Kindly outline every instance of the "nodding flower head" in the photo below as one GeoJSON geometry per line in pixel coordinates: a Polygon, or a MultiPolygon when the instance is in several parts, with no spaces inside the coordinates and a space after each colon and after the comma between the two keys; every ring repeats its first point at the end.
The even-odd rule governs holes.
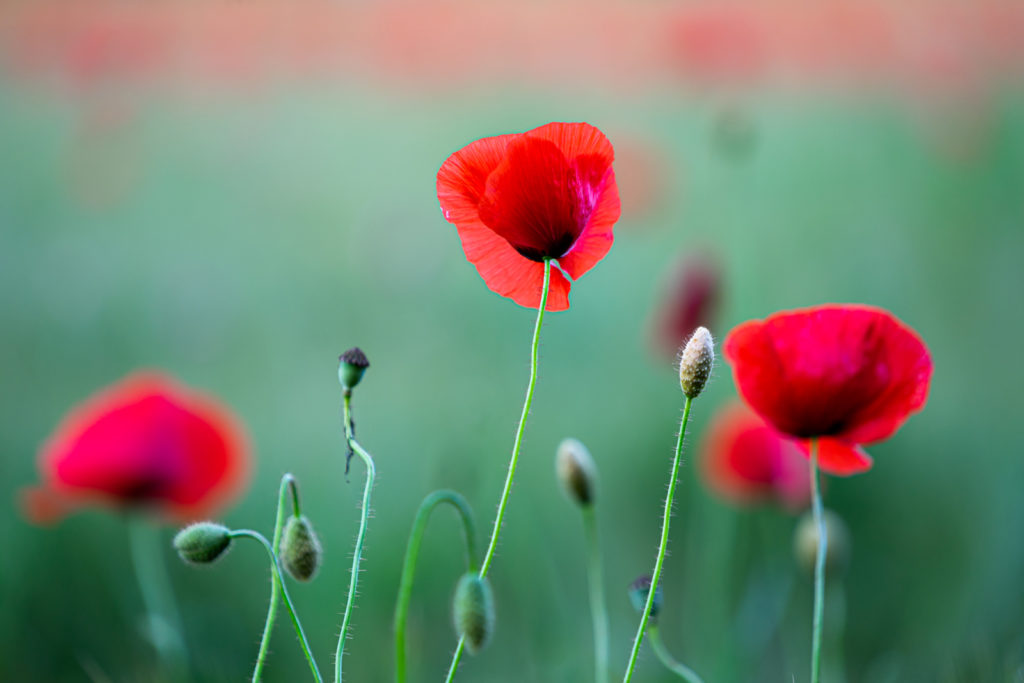
{"type": "Polygon", "coordinates": [[[283,568],[294,578],[300,581],[309,581],[314,578],[319,568],[322,556],[322,549],[318,538],[308,518],[303,515],[289,517],[281,537],[280,556],[283,568]]]}
{"type": "Polygon", "coordinates": [[[231,538],[229,529],[223,525],[211,522],[200,522],[189,525],[177,533],[172,544],[183,561],[193,564],[206,564],[215,561],[227,551],[231,543],[231,538]]]}
{"type": "Polygon", "coordinates": [[[588,506],[592,504],[596,493],[597,469],[591,454],[584,444],[575,438],[566,438],[560,443],[556,455],[556,470],[559,481],[569,497],[582,506],[588,506]]]}
{"type": "Polygon", "coordinates": [[[466,649],[473,655],[484,649],[494,630],[495,618],[493,594],[489,582],[474,572],[468,572],[461,577],[456,588],[453,601],[453,620],[457,635],[465,640],[466,649]]]}
{"type": "Polygon", "coordinates": [[[339,380],[343,388],[350,391],[360,382],[366,370],[370,365],[368,359],[359,347],[352,347],[339,356],[339,368],[338,372],[339,380]]]}

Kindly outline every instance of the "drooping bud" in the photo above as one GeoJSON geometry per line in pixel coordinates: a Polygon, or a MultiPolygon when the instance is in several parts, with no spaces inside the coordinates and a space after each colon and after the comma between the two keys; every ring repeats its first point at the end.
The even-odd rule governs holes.
{"type": "Polygon", "coordinates": [[[178,532],[173,541],[173,545],[181,558],[186,562],[194,564],[204,564],[213,562],[221,556],[229,547],[231,543],[230,530],[225,526],[211,522],[199,522],[190,525],[178,532]]]}
{"type": "Polygon", "coordinates": [[[495,621],[493,596],[489,582],[474,572],[468,572],[461,577],[456,588],[453,601],[453,619],[456,632],[459,637],[465,639],[466,648],[470,654],[476,654],[484,648],[493,632],[495,621]]]}
{"type": "Polygon", "coordinates": [[[366,369],[369,365],[368,359],[362,351],[356,346],[344,352],[339,358],[339,368],[338,372],[339,380],[343,388],[347,390],[351,390],[360,382],[366,369]]]}
{"type": "Polygon", "coordinates": [[[596,465],[589,451],[583,443],[573,438],[566,438],[560,443],[556,455],[556,474],[568,496],[582,506],[587,506],[593,503],[596,491],[597,471],[596,465]]]}
{"type": "Polygon", "coordinates": [[[683,349],[680,361],[679,370],[680,382],[684,395],[691,399],[695,398],[700,394],[712,372],[714,360],[714,345],[712,336],[708,329],[702,326],[697,328],[683,349]]]}
{"type": "Polygon", "coordinates": [[[319,541],[308,518],[303,515],[290,517],[286,524],[282,534],[280,550],[280,557],[283,568],[294,578],[299,581],[309,581],[313,579],[319,568],[322,556],[322,549],[319,541]]]}
{"type": "MultiPolygon", "coordinates": [[[[846,524],[838,514],[826,509],[823,513],[827,537],[827,545],[825,555],[826,573],[841,572],[847,564],[850,550],[850,535],[846,524]]],[[[810,575],[814,575],[819,536],[818,527],[811,511],[807,511],[800,518],[795,528],[793,540],[793,552],[798,566],[810,575]]]]}
{"type": "MultiPolygon", "coordinates": [[[[635,610],[639,613],[643,614],[650,591],[650,588],[652,580],[650,575],[642,575],[630,584],[628,592],[630,601],[635,610]]],[[[650,618],[656,618],[661,609],[663,601],[663,596],[660,584],[656,589],[652,603],[650,613],[650,618]]]]}

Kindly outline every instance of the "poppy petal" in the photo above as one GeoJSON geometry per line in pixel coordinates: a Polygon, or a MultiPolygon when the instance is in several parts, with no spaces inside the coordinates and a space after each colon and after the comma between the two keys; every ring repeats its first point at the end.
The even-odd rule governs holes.
{"type": "Polygon", "coordinates": [[[547,140],[555,144],[568,161],[572,161],[579,157],[586,155],[597,157],[606,168],[610,166],[614,159],[614,150],[609,140],[600,130],[589,124],[582,122],[567,123],[563,122],[553,122],[528,131],[524,135],[534,138],[547,140]]]}
{"type": "MultiPolygon", "coordinates": [[[[873,459],[860,446],[833,438],[819,438],[818,465],[820,470],[831,475],[842,476],[849,476],[865,472],[871,469],[873,465],[873,459]]],[[[798,445],[805,456],[810,457],[810,440],[801,440],[798,445]]]]}
{"type": "Polygon", "coordinates": [[[445,219],[456,224],[466,221],[479,221],[478,205],[484,193],[488,177],[501,162],[509,142],[517,136],[509,134],[480,139],[453,153],[444,163],[438,173],[437,180],[437,193],[445,219]]]}
{"type": "Polygon", "coordinates": [[[587,272],[608,253],[614,241],[613,226],[620,216],[620,201],[613,170],[608,168],[606,177],[602,181],[598,202],[588,222],[578,240],[568,252],[558,259],[559,266],[573,279],[577,279],[587,272]]]}

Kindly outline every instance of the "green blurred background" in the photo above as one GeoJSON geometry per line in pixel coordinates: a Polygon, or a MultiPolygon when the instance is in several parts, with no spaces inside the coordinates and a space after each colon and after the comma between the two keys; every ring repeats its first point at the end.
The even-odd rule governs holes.
{"type": "MultiPolygon", "coordinates": [[[[826,504],[846,518],[854,549],[844,581],[846,632],[836,634],[838,592],[830,595],[826,682],[1024,681],[1024,441],[1019,424],[1024,278],[1024,101],[1018,88],[995,88],[978,101],[913,104],[891,94],[833,89],[750,87],[730,94],[672,83],[623,91],[611,84],[473,83],[437,88],[347,77],[214,88],[147,83],[79,90],[56,79],[7,75],[0,85],[0,499],[0,681],[160,681],[154,654],[139,628],[143,604],[131,569],[126,519],[108,511],[82,511],[50,529],[30,526],[17,511],[17,492],[36,482],[35,451],[69,406],[134,369],[158,366],[228,402],[245,421],[256,450],[256,470],[246,494],[223,516],[227,524],[271,531],[279,477],[293,471],[327,553],[317,581],[291,589],[323,669],[328,672],[343,606],[364,478],[357,459],[346,482],[335,369],[338,352],[359,344],[373,363],[353,402],[361,440],[375,456],[379,471],[345,678],[362,683],[391,680],[391,619],[407,534],[420,499],[436,487],[456,488],[473,503],[482,536],[489,533],[526,382],[533,313],[491,293],[464,258],[454,229],[440,217],[434,175],[448,154],[474,139],[560,120],[586,120],[605,131],[620,152],[624,210],[609,257],[573,286],[570,311],[546,319],[537,392],[494,571],[499,626],[490,648],[463,663],[460,681],[586,681],[593,675],[581,521],[554,479],[554,449],[565,435],[588,443],[601,471],[598,513],[612,622],[612,674],[623,669],[637,621],[624,588],[652,566],[681,397],[671,362],[652,353],[649,331],[665,277],[682,254],[710,253],[722,267],[724,292],[715,333],[776,310],[826,302],[864,302],[886,307],[919,331],[934,355],[935,371],[929,404],[890,441],[870,449],[877,466],[866,475],[829,481],[826,504]]],[[[735,394],[728,368],[720,363],[706,396],[696,402],[664,580],[662,631],[670,648],[710,682],[807,680],[812,586],[790,559],[791,516],[769,508],[738,511],[705,490],[694,465],[702,433],[715,408],[735,394]]],[[[184,567],[169,551],[172,528],[161,530],[198,681],[244,681],[255,657],[270,585],[263,551],[243,545],[209,570],[184,567]]],[[[464,559],[454,516],[442,509],[428,530],[409,618],[413,680],[442,680],[454,644],[447,605],[464,559]]],[[[279,619],[266,681],[306,680],[305,664],[286,619],[279,619]]],[[[646,650],[635,681],[673,680],[646,650]]]]}

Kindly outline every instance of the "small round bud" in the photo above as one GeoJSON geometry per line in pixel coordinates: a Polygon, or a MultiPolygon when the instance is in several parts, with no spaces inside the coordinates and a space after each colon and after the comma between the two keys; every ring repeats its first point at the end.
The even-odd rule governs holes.
{"type": "Polygon", "coordinates": [[[495,620],[493,595],[488,580],[470,571],[461,577],[456,588],[453,601],[453,617],[455,629],[458,636],[465,639],[466,648],[470,654],[476,654],[485,647],[494,629],[495,620]]]}
{"type": "MultiPolygon", "coordinates": [[[[630,584],[628,592],[630,601],[632,605],[637,612],[642,614],[645,608],[649,593],[652,580],[650,575],[642,575],[630,584]]],[[[656,618],[661,609],[663,601],[663,596],[660,584],[655,590],[654,599],[652,602],[650,614],[650,618],[656,618]]]]}
{"type": "Polygon", "coordinates": [[[313,579],[319,568],[322,555],[322,549],[319,541],[308,518],[304,516],[291,516],[288,520],[282,533],[280,549],[280,557],[283,568],[294,578],[299,581],[309,581],[313,579]]]}
{"type": "Polygon", "coordinates": [[[204,564],[213,562],[217,559],[227,550],[231,543],[230,530],[225,526],[211,522],[199,522],[190,525],[178,532],[173,541],[173,545],[181,558],[186,562],[196,564],[204,564]]]}
{"type": "Polygon", "coordinates": [[[357,347],[353,347],[342,354],[339,358],[339,368],[338,372],[339,380],[343,388],[350,390],[356,386],[361,380],[366,369],[369,365],[368,359],[362,351],[357,347]]]}
{"type": "MultiPolygon", "coordinates": [[[[824,519],[827,537],[825,560],[826,572],[839,572],[845,568],[849,556],[850,546],[850,536],[847,526],[840,516],[830,510],[824,510],[824,519]]],[[[811,511],[807,511],[800,518],[795,528],[793,540],[793,553],[798,566],[810,575],[814,574],[818,544],[818,528],[811,511]]]]}
{"type": "Polygon", "coordinates": [[[589,451],[583,443],[573,438],[566,438],[559,445],[556,455],[556,474],[568,496],[582,506],[587,506],[593,503],[596,491],[597,471],[596,465],[589,451]]]}
{"type": "Polygon", "coordinates": [[[702,391],[712,371],[715,356],[713,339],[711,333],[704,327],[698,327],[684,347],[681,356],[679,368],[680,383],[685,396],[691,399],[696,398],[702,391]]]}

